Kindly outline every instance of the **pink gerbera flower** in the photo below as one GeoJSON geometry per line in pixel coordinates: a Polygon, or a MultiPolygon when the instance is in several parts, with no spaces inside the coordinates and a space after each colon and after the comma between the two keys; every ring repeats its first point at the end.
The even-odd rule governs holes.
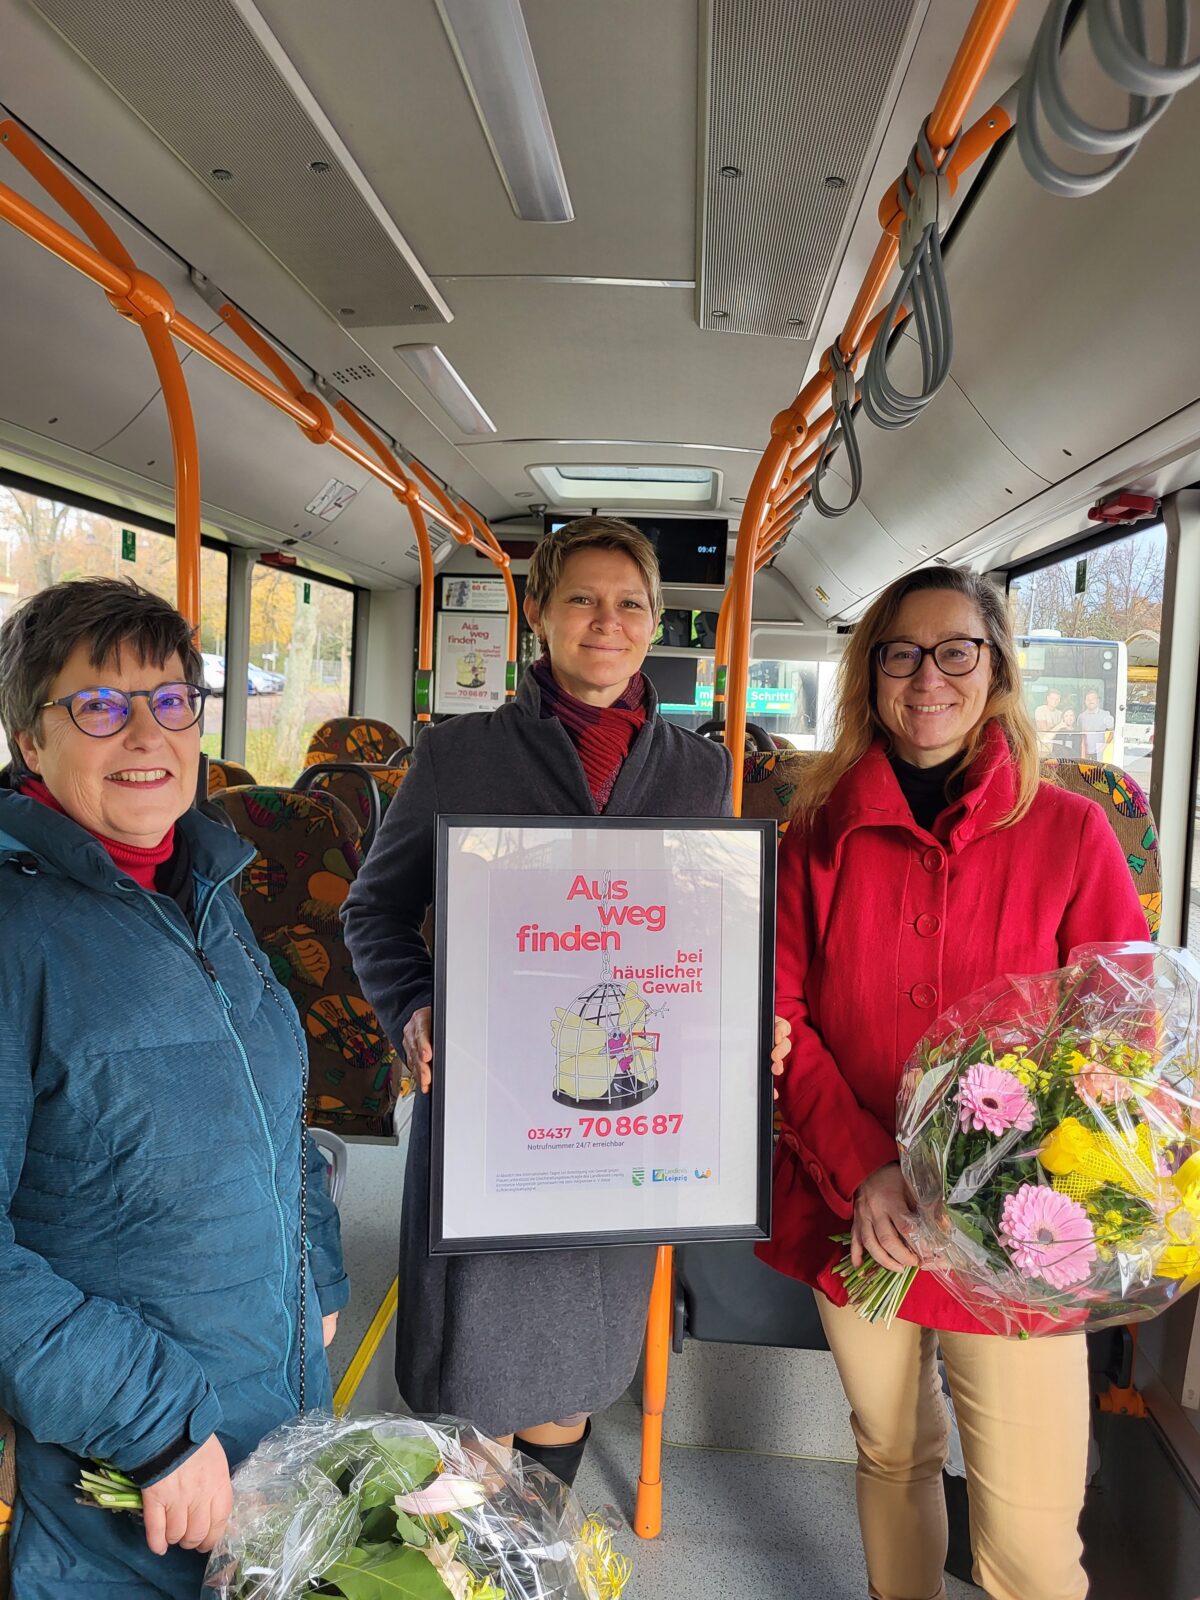
{"type": "Polygon", "coordinates": [[[1047,1187],[1027,1184],[1005,1198],[999,1232],[1000,1242],[1009,1252],[1017,1269],[1031,1277],[1040,1278],[1054,1288],[1061,1289],[1087,1279],[1097,1253],[1093,1227],[1083,1206],[1066,1195],[1047,1187]]]}
{"type": "Polygon", "coordinates": [[[975,1130],[1000,1135],[1013,1128],[1024,1133],[1032,1128],[1035,1118],[1035,1109],[1024,1086],[1010,1073],[988,1064],[976,1063],[965,1072],[957,1090],[960,1122],[964,1131],[975,1130]]]}

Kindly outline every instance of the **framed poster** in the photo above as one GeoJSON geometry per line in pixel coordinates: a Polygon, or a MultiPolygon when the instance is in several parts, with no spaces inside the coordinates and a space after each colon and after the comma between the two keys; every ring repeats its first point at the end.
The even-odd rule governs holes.
{"type": "Polygon", "coordinates": [[[504,703],[506,687],[508,624],[506,615],[475,615],[442,611],[437,618],[435,692],[434,713],[445,714],[492,710],[504,703]]]}
{"type": "Polygon", "coordinates": [[[752,820],[442,816],[438,820],[430,1248],[433,1254],[768,1237],[770,1200],[775,866],[775,825],[752,820]]]}

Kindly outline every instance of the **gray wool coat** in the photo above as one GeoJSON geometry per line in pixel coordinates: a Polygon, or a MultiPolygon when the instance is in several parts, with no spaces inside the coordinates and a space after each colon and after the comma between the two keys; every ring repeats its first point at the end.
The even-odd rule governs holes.
{"type": "MultiPolygon", "coordinates": [[[[463,1416],[492,1434],[503,1434],[611,1405],[629,1384],[637,1367],[656,1252],[650,1245],[452,1257],[428,1255],[431,1117],[428,1096],[417,1095],[411,1130],[401,1224],[396,1372],[401,1394],[415,1411],[463,1416]]],[[[492,713],[465,715],[427,730],[343,911],[346,938],[362,989],[397,1048],[412,1012],[433,1002],[433,962],[420,932],[433,897],[437,814],[597,815],[578,754],[559,720],[543,715],[538,684],[526,673],[513,702],[492,713]]],[[[604,814],[675,818],[731,815],[731,759],[724,747],[663,721],[648,683],[649,714],[624,763],[604,814]]]]}

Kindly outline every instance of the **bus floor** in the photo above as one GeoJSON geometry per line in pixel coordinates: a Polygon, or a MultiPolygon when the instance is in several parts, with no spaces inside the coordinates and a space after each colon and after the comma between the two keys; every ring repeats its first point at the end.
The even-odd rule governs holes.
{"type": "MultiPolygon", "coordinates": [[[[810,1373],[806,1386],[816,1417],[808,1432],[814,1452],[806,1456],[675,1443],[664,1446],[664,1528],[658,1540],[642,1541],[631,1530],[640,1455],[640,1412],[632,1391],[597,1418],[577,1486],[585,1510],[614,1509],[619,1527],[613,1543],[634,1561],[627,1600],[862,1600],[868,1590],[855,1512],[853,1470],[835,1376],[829,1373],[829,1394],[813,1395],[810,1373]],[[822,1460],[817,1450],[841,1456],[822,1460]]],[[[1172,1466],[1155,1429],[1146,1421],[1097,1415],[1101,1470],[1089,1493],[1083,1524],[1091,1600],[1200,1600],[1200,1512],[1194,1490],[1172,1466]]],[[[400,1143],[351,1145],[347,1186],[341,1202],[343,1241],[353,1292],[330,1353],[335,1384],[342,1378],[395,1277],[404,1146],[400,1143]]],[[[392,1370],[393,1326],[386,1327],[349,1408],[353,1414],[402,1409],[392,1370]]],[[[689,1432],[687,1363],[721,1351],[721,1368],[745,1385],[758,1357],[735,1346],[689,1346],[675,1372],[676,1432],[689,1432]]],[[[982,1600],[982,1590],[948,1576],[946,1600],[982,1600]]]]}

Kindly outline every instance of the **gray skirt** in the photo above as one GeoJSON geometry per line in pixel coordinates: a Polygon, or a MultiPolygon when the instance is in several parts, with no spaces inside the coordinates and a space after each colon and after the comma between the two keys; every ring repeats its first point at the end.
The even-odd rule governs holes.
{"type": "Polygon", "coordinates": [[[656,1253],[653,1245],[432,1258],[428,1251],[431,1125],[429,1096],[416,1095],[407,1158],[401,1228],[397,1325],[396,1376],[401,1395],[414,1412],[451,1414],[472,1422],[489,1434],[504,1435],[580,1413],[595,1413],[611,1405],[632,1382],[643,1342],[656,1253]]]}

